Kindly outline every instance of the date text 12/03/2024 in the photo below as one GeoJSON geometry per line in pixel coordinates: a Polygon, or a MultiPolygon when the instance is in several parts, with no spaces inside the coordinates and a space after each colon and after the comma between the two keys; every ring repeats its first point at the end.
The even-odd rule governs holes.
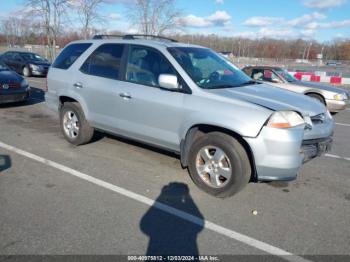
{"type": "Polygon", "coordinates": [[[200,256],[128,256],[128,261],[174,261],[219,261],[219,258],[216,256],[209,256],[204,255],[200,256]]]}

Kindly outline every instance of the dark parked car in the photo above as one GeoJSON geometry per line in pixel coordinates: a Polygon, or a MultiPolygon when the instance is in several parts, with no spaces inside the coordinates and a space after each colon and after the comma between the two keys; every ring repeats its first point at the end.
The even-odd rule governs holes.
{"type": "Polygon", "coordinates": [[[1,55],[0,60],[4,62],[9,68],[27,77],[32,76],[46,76],[49,68],[51,64],[49,61],[37,54],[29,52],[15,51],[8,51],[1,55]]]}
{"type": "Polygon", "coordinates": [[[23,77],[19,75],[15,72],[10,70],[4,63],[0,61],[0,104],[4,103],[19,102],[26,101],[30,96],[30,87],[27,81],[23,77]]]}

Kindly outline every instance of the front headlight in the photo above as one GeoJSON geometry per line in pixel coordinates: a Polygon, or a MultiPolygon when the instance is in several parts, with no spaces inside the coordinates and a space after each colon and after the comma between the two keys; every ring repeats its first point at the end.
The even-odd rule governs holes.
{"type": "Polygon", "coordinates": [[[23,79],[21,83],[21,88],[27,87],[29,85],[27,80],[25,79],[23,79]]]}
{"type": "Polygon", "coordinates": [[[42,68],[40,66],[32,64],[29,65],[32,70],[39,70],[42,68]]]}
{"type": "Polygon", "coordinates": [[[305,123],[304,119],[297,113],[293,111],[276,111],[270,118],[267,124],[268,127],[277,128],[290,128],[302,125],[306,124],[305,123]]]}
{"type": "Polygon", "coordinates": [[[338,94],[334,95],[334,99],[338,101],[348,100],[347,99],[347,95],[343,93],[342,94],[338,94]]]}

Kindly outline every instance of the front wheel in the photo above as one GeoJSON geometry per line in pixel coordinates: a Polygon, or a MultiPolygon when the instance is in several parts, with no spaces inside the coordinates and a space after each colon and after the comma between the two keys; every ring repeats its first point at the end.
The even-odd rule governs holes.
{"type": "Polygon", "coordinates": [[[191,178],[197,186],[206,192],[214,196],[221,198],[232,196],[242,190],[248,183],[251,177],[251,165],[247,154],[244,148],[235,138],[220,132],[212,132],[198,138],[191,146],[189,154],[189,165],[188,167],[191,178]]]}
{"type": "Polygon", "coordinates": [[[86,119],[82,109],[78,103],[74,103],[68,102],[63,105],[60,111],[60,123],[62,132],[67,141],[75,145],[82,145],[88,143],[92,138],[94,133],[94,129],[90,126],[86,119]]]}
{"type": "Polygon", "coordinates": [[[31,74],[30,70],[28,66],[24,66],[26,67],[23,67],[22,72],[23,76],[28,77],[32,76],[31,75],[31,74]]]}

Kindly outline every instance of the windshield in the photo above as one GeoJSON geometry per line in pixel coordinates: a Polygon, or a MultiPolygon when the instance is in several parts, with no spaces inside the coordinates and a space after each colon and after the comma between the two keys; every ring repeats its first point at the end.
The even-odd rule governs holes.
{"type": "Polygon", "coordinates": [[[0,71],[8,71],[9,69],[4,63],[0,61],[0,71]]]}
{"type": "Polygon", "coordinates": [[[42,61],[46,62],[47,60],[39,55],[38,54],[30,53],[22,53],[20,54],[23,59],[26,60],[37,61],[44,62],[42,61]]]}
{"type": "Polygon", "coordinates": [[[168,48],[168,50],[177,61],[184,69],[192,79],[199,87],[207,89],[224,88],[235,87],[257,83],[249,77],[227,60],[223,58],[210,49],[187,47],[177,47],[175,48],[168,48]]]}
{"type": "Polygon", "coordinates": [[[298,80],[293,76],[286,70],[281,68],[276,69],[275,71],[279,76],[283,78],[289,82],[294,82],[298,80]]]}

